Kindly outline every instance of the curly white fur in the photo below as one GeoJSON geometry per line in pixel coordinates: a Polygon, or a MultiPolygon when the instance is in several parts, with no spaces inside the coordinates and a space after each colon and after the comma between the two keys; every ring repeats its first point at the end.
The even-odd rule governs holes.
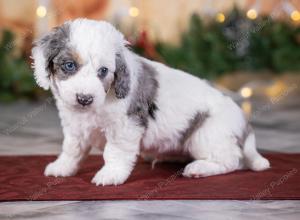
{"type": "Polygon", "coordinates": [[[134,168],[138,155],[143,151],[154,151],[158,154],[169,152],[178,152],[181,156],[189,155],[195,160],[185,167],[183,175],[187,177],[202,177],[226,173],[246,167],[256,171],[263,170],[269,168],[269,162],[256,151],[255,144],[255,137],[252,131],[247,135],[241,148],[238,144],[237,138],[243,136],[247,123],[241,109],[230,99],[204,81],[182,71],[139,57],[126,48],[126,43],[121,33],[108,23],[93,21],[85,19],[78,19],[67,23],[67,33],[62,31],[59,38],[53,34],[57,29],[41,39],[32,50],[35,70],[34,74],[37,82],[40,86],[46,89],[50,87],[56,100],[64,135],[64,139],[61,155],[45,168],[45,175],[60,176],[68,176],[75,175],[79,168],[81,163],[87,155],[91,146],[104,148],[103,156],[105,163],[92,180],[96,185],[117,185],[125,182],[134,168]],[[128,112],[140,82],[138,78],[143,70],[143,64],[156,73],[155,78],[158,84],[153,99],[156,105],[155,116],[146,118],[146,125],[142,125],[135,120],[142,116],[137,113],[132,117],[128,112]],[[63,48],[69,48],[76,56],[81,65],[76,74],[69,76],[65,79],[61,79],[53,72],[62,70],[51,70],[48,54],[53,60],[62,53],[63,48]],[[128,94],[123,94],[118,98],[112,89],[116,86],[116,57],[118,53],[122,55],[130,78],[128,94]],[[78,105],[76,94],[93,94],[93,103],[88,106],[78,105]],[[208,116],[203,118],[201,124],[193,127],[191,123],[196,113],[204,113],[208,116]],[[100,80],[97,71],[100,66],[108,67],[108,74],[104,80],[100,80]],[[56,47],[58,42],[62,36],[66,38],[60,47],[56,47]],[[44,52],[53,46],[52,51],[44,52]]]}

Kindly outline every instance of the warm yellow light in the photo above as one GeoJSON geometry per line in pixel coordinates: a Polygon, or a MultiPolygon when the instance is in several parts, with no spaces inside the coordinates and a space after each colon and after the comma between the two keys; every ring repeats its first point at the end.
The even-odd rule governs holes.
{"type": "Polygon", "coordinates": [[[254,9],[250,9],[249,11],[248,9],[247,16],[248,18],[253,20],[257,18],[257,11],[254,9]]]}
{"type": "Polygon", "coordinates": [[[243,98],[247,98],[251,97],[253,93],[252,89],[248,87],[245,87],[241,89],[240,92],[240,93],[243,98]]]}
{"type": "Polygon", "coordinates": [[[225,20],[226,19],[224,14],[222,13],[218,13],[216,16],[216,21],[220,23],[223,23],[225,20]]]}
{"type": "Polygon", "coordinates": [[[36,10],[36,12],[37,16],[41,18],[46,16],[47,12],[47,11],[46,7],[42,6],[39,6],[36,10]]]}
{"type": "Polygon", "coordinates": [[[290,16],[293,21],[300,21],[300,12],[296,10],[292,12],[290,16]]]}
{"type": "Polygon", "coordinates": [[[139,9],[135,7],[131,7],[129,10],[129,15],[132,17],[137,17],[139,14],[139,9]]]}
{"type": "Polygon", "coordinates": [[[248,116],[251,114],[252,110],[252,106],[251,102],[247,101],[243,101],[241,105],[241,107],[245,114],[248,116]]]}
{"type": "Polygon", "coordinates": [[[284,91],[287,91],[287,86],[282,80],[278,80],[276,81],[270,86],[265,89],[266,95],[272,98],[274,98],[278,97],[284,93],[284,91]]]}

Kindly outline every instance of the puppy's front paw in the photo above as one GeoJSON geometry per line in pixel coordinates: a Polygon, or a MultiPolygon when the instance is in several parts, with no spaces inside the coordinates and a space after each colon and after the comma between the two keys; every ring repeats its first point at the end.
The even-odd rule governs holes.
{"type": "Polygon", "coordinates": [[[59,157],[57,160],[48,164],[44,172],[44,175],[47,176],[64,177],[71,176],[75,175],[78,170],[78,168],[77,164],[73,161],[67,159],[63,157],[59,157]]]}
{"type": "Polygon", "coordinates": [[[96,184],[97,186],[102,185],[102,186],[109,185],[118,185],[122,184],[126,181],[130,174],[131,173],[125,170],[126,169],[111,168],[107,166],[105,166],[99,171],[98,171],[92,180],[92,183],[96,184]]]}

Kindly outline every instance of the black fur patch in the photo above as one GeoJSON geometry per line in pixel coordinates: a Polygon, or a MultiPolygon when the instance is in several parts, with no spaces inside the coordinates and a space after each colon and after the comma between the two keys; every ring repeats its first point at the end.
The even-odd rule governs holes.
{"type": "Polygon", "coordinates": [[[155,113],[158,109],[157,104],[156,106],[155,99],[157,94],[157,90],[159,86],[158,82],[156,78],[157,73],[155,69],[148,64],[142,61],[141,64],[141,69],[138,75],[137,87],[136,87],[127,113],[129,117],[133,117],[142,126],[147,127],[149,118],[155,119],[155,113]]]}
{"type": "Polygon", "coordinates": [[[120,98],[125,98],[129,92],[130,88],[130,75],[125,61],[122,55],[121,54],[117,54],[116,57],[116,69],[114,75],[115,79],[114,82],[115,93],[117,98],[122,99],[120,98]]]}
{"type": "Polygon", "coordinates": [[[47,61],[46,70],[50,73],[48,74],[53,73],[54,69],[54,65],[53,60],[60,52],[62,49],[67,48],[66,45],[69,40],[70,27],[68,23],[63,25],[55,28],[48,34],[36,43],[36,45],[41,47],[43,50],[44,55],[47,61]]]}
{"type": "Polygon", "coordinates": [[[191,136],[194,132],[202,126],[205,121],[209,116],[208,112],[197,112],[193,118],[189,120],[189,124],[187,128],[183,131],[181,132],[181,136],[179,142],[182,146],[186,143],[186,142],[191,136]]]}

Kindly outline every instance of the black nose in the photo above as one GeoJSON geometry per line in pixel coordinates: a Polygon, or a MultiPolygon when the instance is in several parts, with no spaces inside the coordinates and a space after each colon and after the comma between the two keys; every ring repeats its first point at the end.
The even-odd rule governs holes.
{"type": "Polygon", "coordinates": [[[82,105],[83,106],[90,105],[93,101],[93,96],[91,95],[78,94],[76,95],[78,103],[82,105]]]}

